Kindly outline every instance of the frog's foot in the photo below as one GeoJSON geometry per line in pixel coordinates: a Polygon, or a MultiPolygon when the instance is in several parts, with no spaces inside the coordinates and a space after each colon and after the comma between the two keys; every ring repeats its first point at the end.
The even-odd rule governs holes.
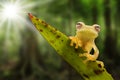
{"type": "Polygon", "coordinates": [[[97,61],[98,67],[103,68],[104,68],[104,63],[102,61],[98,61],[97,59],[96,63],[97,61]]]}
{"type": "Polygon", "coordinates": [[[79,56],[83,59],[83,63],[87,64],[85,63],[93,61],[94,63],[94,61],[97,62],[99,68],[104,68],[104,63],[101,61],[96,60],[97,58],[93,55],[86,53],[82,54],[79,54],[79,56]]]}
{"type": "Polygon", "coordinates": [[[84,54],[79,54],[79,57],[87,57],[88,59],[89,55],[88,53],[82,53],[84,54]]]}
{"type": "Polygon", "coordinates": [[[78,44],[75,37],[70,36],[69,39],[71,40],[70,45],[70,46],[74,46],[75,43],[75,48],[77,49],[78,48],[78,44]]]}
{"type": "Polygon", "coordinates": [[[73,38],[71,35],[69,38],[71,40],[70,45],[71,46],[73,46],[74,43],[73,38]]]}
{"type": "Polygon", "coordinates": [[[78,44],[77,45],[76,43],[75,48],[78,49],[78,44]]]}
{"type": "Polygon", "coordinates": [[[89,53],[82,53],[84,54],[79,54],[79,57],[83,59],[84,60],[86,60],[88,58],[87,55],[89,53]]]}
{"type": "Polygon", "coordinates": [[[73,37],[74,36],[69,36],[69,39],[72,39],[73,37]]]}
{"type": "Polygon", "coordinates": [[[88,60],[93,61],[94,61],[98,58],[96,56],[89,54],[88,55],[88,60]]]}

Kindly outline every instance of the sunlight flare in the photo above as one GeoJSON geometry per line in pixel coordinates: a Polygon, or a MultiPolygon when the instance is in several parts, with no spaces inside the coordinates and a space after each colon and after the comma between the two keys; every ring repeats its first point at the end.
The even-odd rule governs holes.
{"type": "Polygon", "coordinates": [[[19,15],[19,6],[11,4],[4,6],[3,12],[3,16],[6,16],[4,17],[13,19],[18,16],[16,15],[19,15]]]}
{"type": "MultiPolygon", "coordinates": [[[[32,10],[36,5],[35,0],[34,2],[27,0],[4,0],[0,2],[0,19],[1,17],[0,22],[0,32],[4,32],[5,38],[4,37],[5,45],[8,41],[13,40],[14,40],[18,42],[19,41],[20,43],[20,33],[21,29],[25,29],[25,26],[28,27],[32,28],[31,27],[29,21],[27,19],[27,15],[28,17],[27,13],[30,12],[32,12],[32,10]]],[[[6,46],[7,48],[7,45],[6,46]]]]}
{"type": "Polygon", "coordinates": [[[18,17],[25,19],[28,12],[31,12],[31,8],[32,10],[33,8],[36,4],[27,0],[23,1],[24,0],[18,0],[12,1],[14,0],[10,0],[8,1],[4,1],[0,3],[0,7],[1,5],[0,10],[0,17],[2,18],[1,21],[4,19],[4,22],[7,22],[9,20],[10,21],[14,21],[15,23],[15,21],[20,19],[18,17]]]}
{"type": "MultiPolygon", "coordinates": [[[[24,25],[30,24],[29,23],[26,18],[28,12],[31,12],[33,8],[33,7],[37,4],[28,0],[8,0],[6,1],[1,1],[0,4],[1,8],[0,6],[0,19],[1,17],[0,22],[0,28],[4,27],[2,26],[6,27],[10,27],[9,30],[5,30],[9,32],[11,31],[8,31],[12,28],[18,27],[16,28],[19,29],[24,28],[24,25]]],[[[9,28],[4,28],[7,29],[9,28]]],[[[0,30],[2,30],[1,28],[0,30]]]]}

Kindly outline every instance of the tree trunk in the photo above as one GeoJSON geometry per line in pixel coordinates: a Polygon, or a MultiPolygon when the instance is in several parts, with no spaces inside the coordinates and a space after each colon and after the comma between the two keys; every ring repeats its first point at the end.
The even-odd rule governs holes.
{"type": "Polygon", "coordinates": [[[98,20],[98,12],[96,0],[93,2],[92,12],[92,16],[93,20],[92,20],[94,24],[96,24],[98,20]]]}
{"type": "Polygon", "coordinates": [[[105,9],[104,7],[105,12],[104,10],[105,21],[106,31],[105,46],[105,53],[109,59],[111,59],[115,58],[116,52],[116,42],[115,37],[116,37],[113,32],[111,24],[111,13],[110,0],[106,0],[104,1],[105,9]]]}
{"type": "Polygon", "coordinates": [[[120,63],[118,61],[119,55],[118,57],[117,46],[117,41],[116,37],[118,37],[114,34],[116,33],[112,30],[111,21],[111,11],[110,4],[110,0],[105,0],[104,6],[105,4],[105,10],[104,14],[105,18],[106,34],[105,43],[105,55],[109,58],[106,60],[108,60],[107,64],[108,62],[107,67],[108,65],[107,69],[111,72],[109,73],[113,73],[112,74],[115,78],[118,77],[114,72],[115,70],[116,64],[120,63]]]}

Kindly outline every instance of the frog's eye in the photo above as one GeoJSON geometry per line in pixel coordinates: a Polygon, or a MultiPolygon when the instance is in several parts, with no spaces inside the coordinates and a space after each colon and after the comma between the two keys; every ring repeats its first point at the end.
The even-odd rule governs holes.
{"type": "Polygon", "coordinates": [[[100,26],[96,24],[93,25],[96,31],[99,32],[100,32],[100,26]]]}
{"type": "Polygon", "coordinates": [[[85,24],[83,22],[79,22],[76,24],[76,28],[79,29],[85,24]]]}

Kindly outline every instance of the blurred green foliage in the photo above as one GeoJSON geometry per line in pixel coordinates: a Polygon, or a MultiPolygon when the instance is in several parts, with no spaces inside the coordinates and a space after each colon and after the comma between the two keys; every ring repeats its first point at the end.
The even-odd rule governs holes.
{"type": "MultiPolygon", "coordinates": [[[[120,33],[119,34],[120,29],[120,25],[119,21],[120,17],[120,0],[34,0],[29,0],[29,2],[35,2],[37,6],[34,6],[32,10],[33,10],[32,13],[43,20],[44,20],[62,32],[69,36],[71,35],[75,35],[75,26],[76,22],[82,21],[88,25],[92,25],[96,23],[100,25],[101,25],[101,31],[97,40],[96,39],[96,43],[100,51],[99,61],[100,60],[106,61],[105,62],[105,66],[107,69],[113,76],[115,80],[120,80],[120,68],[119,70],[120,64],[119,60],[120,56],[120,37],[119,39],[120,33]]],[[[19,30],[19,34],[15,34],[16,29],[15,30],[11,29],[9,33],[6,30],[7,23],[3,25],[2,24],[2,28],[0,24],[0,80],[82,80],[79,74],[74,70],[68,64],[62,60],[60,56],[57,55],[55,51],[39,33],[33,28],[29,28],[29,25],[24,24],[23,26],[24,28],[19,30]],[[8,33],[9,35],[9,39],[6,38],[6,33],[8,33]]],[[[17,26],[18,25],[17,23],[15,27],[19,29],[17,26]]],[[[26,21],[29,21],[28,17],[26,21]]]]}

